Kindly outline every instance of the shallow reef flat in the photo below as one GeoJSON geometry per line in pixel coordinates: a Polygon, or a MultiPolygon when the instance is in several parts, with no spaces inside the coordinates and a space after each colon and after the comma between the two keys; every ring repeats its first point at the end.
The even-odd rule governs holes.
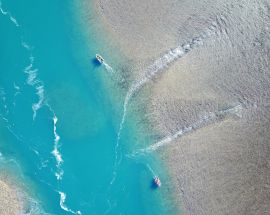
{"type": "Polygon", "coordinates": [[[269,189],[270,179],[269,174],[270,164],[267,157],[270,151],[269,142],[270,115],[269,111],[270,85],[269,59],[270,41],[269,2],[265,1],[187,1],[165,0],[155,1],[95,0],[96,12],[106,29],[132,63],[129,71],[133,77],[133,87],[137,85],[136,92],[133,96],[146,103],[147,108],[144,121],[150,122],[151,128],[157,131],[162,137],[143,151],[147,153],[158,153],[169,167],[176,189],[176,197],[184,214],[270,214],[270,202],[269,189]],[[227,110],[233,110],[237,108],[236,112],[229,111],[225,114],[220,114],[227,110]]]}

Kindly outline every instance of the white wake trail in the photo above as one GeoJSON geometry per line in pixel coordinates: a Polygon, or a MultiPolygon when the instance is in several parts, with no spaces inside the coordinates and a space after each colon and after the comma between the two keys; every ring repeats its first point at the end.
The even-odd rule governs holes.
{"type": "Polygon", "coordinates": [[[153,177],[157,175],[148,163],[147,166],[147,167],[151,173],[153,177]]]}
{"type": "Polygon", "coordinates": [[[105,67],[106,70],[110,73],[114,73],[114,71],[112,67],[106,62],[104,61],[103,63],[105,67]]]}
{"type": "Polygon", "coordinates": [[[237,106],[230,108],[218,111],[214,113],[214,112],[205,115],[193,124],[187,127],[185,127],[181,129],[172,135],[170,135],[155,143],[151,145],[144,149],[141,149],[136,152],[132,154],[133,156],[139,154],[151,153],[165,146],[170,143],[176,139],[194,131],[197,129],[201,128],[212,122],[213,123],[222,119],[227,116],[232,115],[236,115],[239,117],[241,117],[242,106],[241,105],[237,105],[237,106]]]}
{"type": "MultiPolygon", "coordinates": [[[[190,42],[186,43],[175,48],[171,50],[167,53],[158,59],[151,65],[147,67],[144,73],[140,78],[139,80],[134,82],[129,89],[126,95],[123,106],[123,113],[118,132],[117,136],[117,140],[115,148],[116,156],[116,163],[118,158],[118,153],[119,143],[121,138],[121,134],[126,117],[127,113],[128,106],[131,99],[140,89],[154,77],[159,74],[171,64],[180,58],[184,56],[189,52],[196,47],[204,45],[203,44],[203,40],[204,40],[211,36],[215,34],[217,30],[215,26],[217,25],[213,22],[211,26],[204,32],[198,37],[193,38],[190,42]]],[[[115,176],[115,172],[114,170],[114,174],[115,176]]]]}

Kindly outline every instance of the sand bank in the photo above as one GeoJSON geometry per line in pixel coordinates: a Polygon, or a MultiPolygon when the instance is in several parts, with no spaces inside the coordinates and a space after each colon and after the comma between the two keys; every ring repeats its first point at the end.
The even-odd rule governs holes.
{"type": "Polygon", "coordinates": [[[268,214],[270,210],[270,202],[269,189],[270,179],[269,175],[270,163],[268,162],[269,146],[270,115],[269,110],[270,86],[269,60],[270,40],[269,3],[261,1],[185,1],[167,0],[154,1],[95,0],[96,11],[104,27],[117,42],[119,47],[131,61],[130,70],[134,78],[134,82],[146,77],[147,81],[137,89],[136,96],[147,103],[145,118],[159,134],[163,138],[173,135],[182,129],[191,126],[192,131],[173,140],[167,145],[153,152],[159,154],[168,165],[177,189],[176,195],[185,214],[268,214]],[[224,117],[218,115],[217,119],[193,128],[192,126],[204,117],[239,105],[241,106],[241,114],[234,114],[224,117]],[[147,92],[148,98],[138,96],[142,91],[147,92]],[[147,70],[151,64],[155,64],[151,71],[147,70]],[[176,48],[179,52],[169,52],[176,48]],[[156,60],[164,56],[160,62],[156,60]]]}
{"type": "Polygon", "coordinates": [[[1,201],[0,208],[0,214],[3,215],[19,215],[20,213],[20,204],[18,196],[15,190],[15,189],[12,188],[12,186],[5,182],[1,180],[0,181],[0,203],[1,201]]]}

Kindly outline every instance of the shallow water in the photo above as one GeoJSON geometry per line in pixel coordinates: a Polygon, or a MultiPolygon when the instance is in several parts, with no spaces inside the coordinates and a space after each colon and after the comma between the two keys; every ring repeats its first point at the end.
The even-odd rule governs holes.
{"type": "MultiPolygon", "coordinates": [[[[72,14],[72,2],[49,1],[39,2],[30,0],[25,2],[6,1],[2,0],[1,7],[0,25],[1,31],[1,45],[0,60],[1,64],[0,83],[1,102],[0,109],[1,122],[0,151],[2,156],[6,161],[13,158],[20,173],[18,177],[27,189],[27,195],[39,202],[40,211],[25,209],[24,213],[37,214],[47,213],[52,214],[164,214],[165,206],[161,202],[162,191],[153,189],[151,182],[154,173],[165,175],[155,164],[155,158],[149,157],[130,158],[126,156],[134,141],[148,141],[143,134],[139,134],[129,118],[132,114],[128,114],[124,123],[119,142],[117,143],[124,99],[125,94],[113,82],[117,79],[111,78],[116,72],[108,66],[99,66],[92,61],[95,53],[99,48],[95,41],[95,32],[89,40],[91,49],[86,51],[85,41],[80,41],[79,32],[73,33],[77,28],[77,23],[72,14]],[[87,55],[82,60],[77,59],[83,54],[87,55]]],[[[13,168],[3,162],[2,167],[13,168]]]]}

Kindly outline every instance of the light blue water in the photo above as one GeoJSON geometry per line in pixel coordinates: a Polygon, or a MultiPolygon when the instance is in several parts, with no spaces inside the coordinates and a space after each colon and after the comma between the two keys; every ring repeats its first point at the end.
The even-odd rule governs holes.
{"type": "MultiPolygon", "coordinates": [[[[161,201],[165,199],[161,191],[152,189],[151,182],[154,173],[149,169],[153,168],[158,174],[162,174],[155,164],[152,157],[129,158],[125,156],[135,141],[150,141],[136,131],[136,127],[132,123],[132,113],[128,114],[124,124],[119,143],[119,147],[116,147],[125,93],[118,89],[114,82],[113,74],[109,74],[103,66],[97,66],[92,60],[99,48],[94,32],[90,41],[90,50],[72,32],[79,29],[72,13],[72,1],[39,1],[29,0],[25,1],[1,0],[0,28],[1,32],[0,71],[0,139],[1,171],[6,168],[10,168],[7,162],[10,158],[17,163],[13,174],[17,175],[27,189],[28,195],[39,203],[40,211],[32,211],[31,214],[122,214],[164,214],[168,210],[161,201]],[[88,55],[78,61],[78,59],[83,54],[88,55]]],[[[25,213],[30,211],[27,207],[25,213]]],[[[80,36],[80,31],[75,34],[80,36]]]]}

